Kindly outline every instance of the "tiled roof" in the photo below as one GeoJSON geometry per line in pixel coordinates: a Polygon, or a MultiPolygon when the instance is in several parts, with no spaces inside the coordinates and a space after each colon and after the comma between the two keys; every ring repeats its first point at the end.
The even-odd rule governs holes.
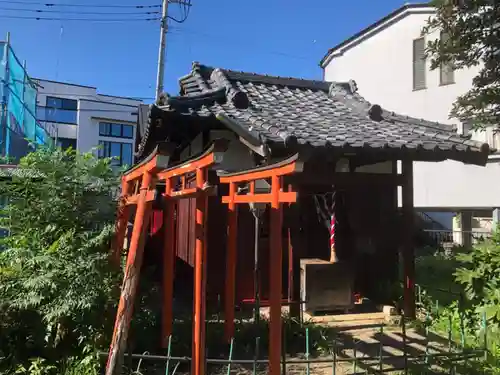
{"type": "MultiPolygon", "coordinates": [[[[180,79],[181,95],[176,97],[166,97],[161,105],[153,105],[150,109],[149,124],[161,113],[168,113],[204,117],[215,117],[232,130],[255,145],[296,147],[305,146],[334,148],[347,152],[378,150],[414,153],[414,160],[432,159],[432,154],[441,154],[434,159],[447,158],[478,164],[485,164],[490,151],[488,145],[479,143],[457,134],[453,126],[411,118],[384,110],[379,106],[370,104],[359,95],[354,82],[336,83],[270,76],[213,68],[194,63],[191,72],[180,79]]],[[[145,131],[138,149],[139,156],[151,136],[150,126],[145,131]]]]}

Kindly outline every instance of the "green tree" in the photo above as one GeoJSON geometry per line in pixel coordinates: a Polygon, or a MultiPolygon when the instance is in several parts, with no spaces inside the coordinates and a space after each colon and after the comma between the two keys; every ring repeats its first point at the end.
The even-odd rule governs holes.
{"type": "Polygon", "coordinates": [[[423,30],[424,34],[436,31],[442,32],[445,37],[434,40],[428,42],[427,51],[431,59],[431,69],[439,68],[443,64],[450,64],[455,70],[479,66],[479,73],[473,80],[473,87],[466,93],[458,97],[452,109],[450,116],[469,122],[476,128],[500,124],[500,0],[436,0],[430,3],[436,7],[436,14],[429,19],[427,26],[423,30]]]}
{"type": "Polygon", "coordinates": [[[112,328],[120,284],[118,270],[113,270],[108,258],[116,211],[116,199],[118,176],[111,168],[109,159],[98,160],[91,154],[81,154],[71,150],[51,150],[42,148],[24,157],[12,179],[0,181],[0,194],[9,203],[1,210],[1,225],[9,230],[9,236],[1,239],[0,264],[0,358],[4,357],[4,364],[29,364],[30,357],[46,357],[51,364],[82,352],[84,348],[108,345],[112,328]]]}

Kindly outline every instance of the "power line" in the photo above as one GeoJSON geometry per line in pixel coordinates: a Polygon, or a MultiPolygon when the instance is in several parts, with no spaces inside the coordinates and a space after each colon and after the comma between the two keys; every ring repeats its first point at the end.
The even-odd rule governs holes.
{"type": "MultiPolygon", "coordinates": [[[[154,100],[154,97],[121,96],[116,96],[97,93],[99,94],[84,94],[72,95],[72,98],[67,99],[77,98],[73,100],[76,100],[81,97],[86,98],[91,98],[97,101],[101,101],[104,103],[109,103],[108,99],[109,100],[135,100],[139,101],[144,100],[154,100]],[[107,100],[100,100],[102,96],[107,100]]],[[[32,87],[37,88],[37,94],[49,96],[54,95],[64,96],[68,94],[61,92],[53,92],[39,91],[39,88],[44,89],[44,87],[38,82],[44,82],[44,79],[38,78],[34,78],[28,77],[30,82],[25,81],[17,79],[0,79],[0,83],[4,83],[8,86],[13,86],[10,82],[11,80],[19,84],[32,87]]],[[[60,82],[56,81],[47,81],[54,83],[64,85],[75,85],[72,83],[60,82]]]]}
{"type": "MultiPolygon", "coordinates": [[[[106,96],[104,97],[109,97],[109,99],[118,100],[122,99],[127,100],[138,100],[136,101],[145,100],[152,100],[156,98],[152,97],[120,97],[109,95],[101,94],[97,94],[97,98],[96,99],[96,95],[86,94],[78,94],[75,98],[79,97],[88,98],[95,98],[95,100],[100,101],[98,97],[101,95],[106,96]]],[[[49,96],[54,95],[59,95],[63,96],[68,95],[60,92],[50,92],[38,91],[38,95],[45,95],[49,96]]],[[[102,101],[105,103],[108,101],[102,101]]],[[[72,98],[67,98],[70,99],[72,98]]],[[[77,100],[79,99],[74,99],[77,100]]]]}
{"type": "Polygon", "coordinates": [[[0,10],[21,12],[40,13],[61,13],[74,14],[97,15],[135,15],[160,14],[160,11],[152,11],[130,12],[92,12],[76,10],[70,11],[72,10],[56,10],[32,9],[20,8],[0,7],[0,10]]]}
{"type": "MultiPolygon", "coordinates": [[[[82,109],[74,110],[74,112],[99,112],[120,113],[136,113],[132,107],[130,110],[117,110],[97,109],[82,109]]],[[[66,113],[62,111],[70,111],[68,110],[64,110],[56,108],[49,107],[43,106],[37,106],[37,108],[45,109],[49,109],[55,111],[52,113],[66,113]]],[[[49,122],[53,122],[55,121],[38,119],[40,121],[49,122]]]]}
{"type": "MultiPolygon", "coordinates": [[[[218,35],[205,33],[187,29],[183,28],[175,28],[169,27],[168,33],[175,35],[189,34],[192,35],[204,37],[210,39],[211,42],[217,42],[221,44],[227,49],[228,44],[227,40],[227,36],[218,35]]],[[[303,56],[295,55],[285,52],[263,48],[261,46],[258,42],[254,42],[246,40],[246,44],[244,45],[237,43],[231,45],[231,48],[236,48],[241,47],[247,49],[248,44],[254,44],[253,48],[259,48],[261,52],[291,58],[310,61],[310,58],[303,56]]]]}
{"type": "Polygon", "coordinates": [[[133,5],[111,4],[88,4],[78,3],[74,4],[62,3],[47,3],[36,1],[27,1],[5,0],[0,0],[0,3],[18,4],[31,5],[39,5],[47,7],[75,7],[98,8],[133,8],[137,9],[152,8],[160,8],[161,6],[160,4],[140,5],[133,5]]]}
{"type": "Polygon", "coordinates": [[[158,21],[161,19],[157,18],[119,18],[115,19],[97,18],[65,18],[43,17],[18,16],[10,15],[0,15],[0,18],[15,19],[33,20],[40,21],[76,21],[99,22],[125,22],[146,21],[144,22],[158,21]]]}
{"type": "Polygon", "coordinates": [[[168,14],[167,18],[177,23],[183,23],[188,19],[191,6],[192,6],[191,1],[192,0],[171,0],[167,2],[170,3],[177,3],[181,9],[182,16],[181,18],[177,18],[168,14]]]}

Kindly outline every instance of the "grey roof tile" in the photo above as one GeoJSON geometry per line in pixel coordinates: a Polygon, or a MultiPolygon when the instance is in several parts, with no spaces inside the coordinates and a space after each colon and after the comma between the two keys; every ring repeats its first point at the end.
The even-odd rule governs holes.
{"type": "MultiPolygon", "coordinates": [[[[356,85],[352,83],[336,83],[262,75],[208,67],[194,62],[191,73],[180,79],[181,96],[167,98],[165,105],[159,108],[164,111],[170,111],[191,115],[196,114],[201,117],[223,115],[248,132],[257,134],[260,139],[271,145],[282,144],[292,137],[296,139],[298,144],[322,147],[377,149],[417,151],[421,153],[431,153],[440,150],[449,152],[443,157],[480,164],[484,164],[490,151],[487,145],[476,142],[457,134],[453,126],[408,117],[384,110],[376,105],[372,105],[352,89],[356,85]],[[462,152],[470,155],[456,154],[462,152]]],[[[149,131],[145,131],[139,149],[139,155],[148,141],[149,131]]],[[[157,110],[151,112],[158,114],[157,110]]]]}

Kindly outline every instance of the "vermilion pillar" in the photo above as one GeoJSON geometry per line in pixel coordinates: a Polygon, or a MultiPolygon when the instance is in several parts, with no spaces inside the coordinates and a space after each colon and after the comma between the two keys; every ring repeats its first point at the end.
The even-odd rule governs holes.
{"type": "Polygon", "coordinates": [[[174,276],[175,252],[174,244],[175,236],[175,224],[174,220],[175,206],[175,202],[170,196],[172,190],[171,179],[166,179],[166,204],[163,217],[164,233],[163,266],[163,304],[162,327],[162,345],[165,349],[168,345],[168,338],[172,333],[173,311],[173,298],[174,276]]]}
{"type": "Polygon", "coordinates": [[[116,375],[121,373],[121,367],[128,337],[129,329],[133,311],[133,307],[138,286],[143,257],[144,241],[147,227],[145,224],[148,220],[151,209],[151,204],[147,202],[147,194],[152,184],[152,177],[150,173],[145,173],[142,180],[132,235],[128,254],[127,261],[115,326],[106,369],[106,375],[116,375]]]}
{"type": "Polygon", "coordinates": [[[281,315],[282,281],[282,216],[279,196],[281,188],[280,179],[277,175],[272,176],[271,193],[270,230],[270,298],[270,331],[269,354],[269,375],[280,375],[281,347],[281,315]]]}
{"type": "Polygon", "coordinates": [[[225,297],[225,339],[229,342],[234,335],[234,317],[235,295],[236,273],[237,249],[237,210],[234,200],[236,193],[236,183],[229,183],[229,193],[230,201],[228,205],[227,228],[227,245],[226,268],[225,297]]]}
{"type": "MultiPolygon", "coordinates": [[[[191,372],[194,375],[204,375],[205,371],[205,334],[206,326],[205,322],[206,310],[206,233],[205,229],[206,213],[208,198],[200,190],[196,197],[196,229],[195,254],[194,306],[193,339],[192,367],[191,372]]],[[[206,180],[204,170],[196,169],[196,182],[197,188],[201,190],[206,180]]]]}
{"type": "Polygon", "coordinates": [[[126,204],[126,200],[131,191],[131,185],[123,176],[121,184],[121,190],[120,201],[118,207],[117,219],[115,231],[115,235],[112,248],[112,261],[118,268],[120,265],[120,258],[123,247],[125,237],[127,228],[128,219],[130,215],[130,207],[126,204]]]}

